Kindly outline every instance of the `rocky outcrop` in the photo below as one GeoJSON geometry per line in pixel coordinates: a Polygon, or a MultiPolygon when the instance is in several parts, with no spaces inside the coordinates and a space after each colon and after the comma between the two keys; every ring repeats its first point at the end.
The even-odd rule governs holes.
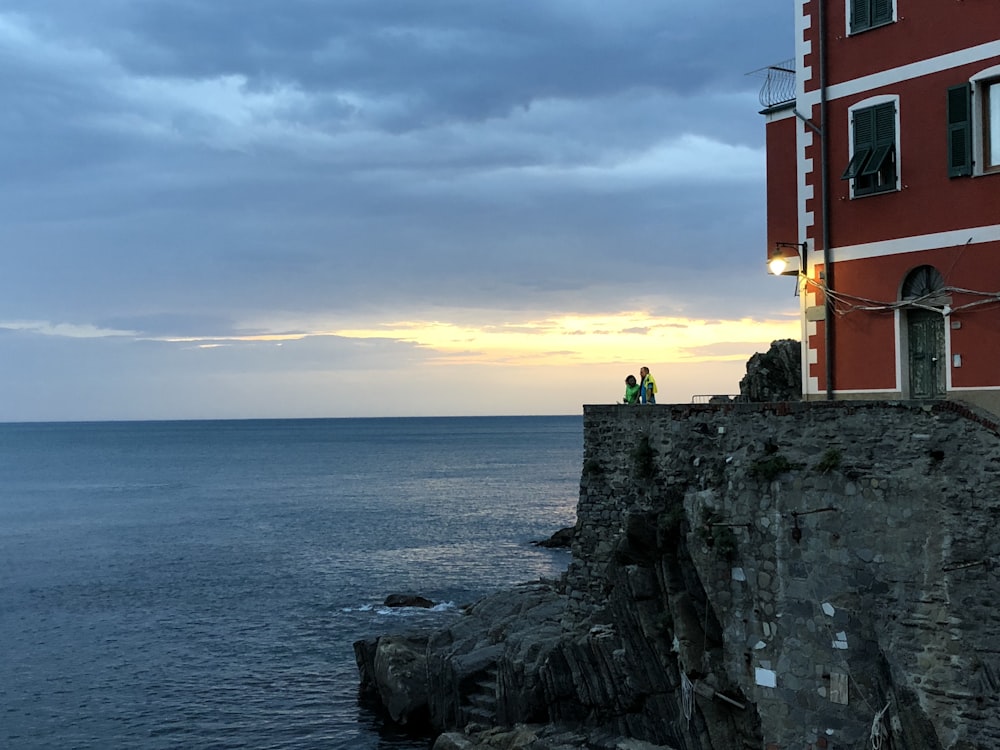
{"type": "Polygon", "coordinates": [[[534,546],[549,548],[570,548],[576,532],[575,527],[567,527],[554,532],[548,539],[532,542],[534,546]]]}
{"type": "Polygon", "coordinates": [[[561,580],[530,583],[485,598],[445,629],[402,638],[386,636],[356,645],[363,690],[378,697],[395,721],[426,723],[438,737],[436,749],[670,748],[676,750],[768,750],[871,747],[872,735],[890,750],[984,750],[1000,747],[1000,617],[996,605],[1000,559],[1000,440],[996,423],[955,403],[801,402],[647,407],[591,406],[584,410],[585,451],[572,560],[561,580]]]}
{"type": "Polygon", "coordinates": [[[741,401],[766,402],[796,401],[801,399],[802,393],[801,352],[800,342],[790,339],[772,341],[768,352],[754,354],[747,363],[746,374],[739,384],[741,401]]]}

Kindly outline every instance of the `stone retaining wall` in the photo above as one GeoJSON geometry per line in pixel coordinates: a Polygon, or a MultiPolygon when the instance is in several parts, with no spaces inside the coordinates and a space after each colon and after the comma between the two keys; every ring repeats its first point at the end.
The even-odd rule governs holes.
{"type": "Polygon", "coordinates": [[[568,594],[579,601],[599,601],[622,566],[622,540],[642,533],[643,522],[661,536],[677,531],[708,603],[688,618],[676,603],[665,602],[681,671],[695,685],[729,686],[728,700],[758,714],[766,749],[870,747],[872,729],[886,733],[885,747],[972,749],[1000,747],[1000,534],[1000,440],[994,419],[955,402],[852,402],[584,407],[584,457],[574,554],[565,581],[568,594]]]}

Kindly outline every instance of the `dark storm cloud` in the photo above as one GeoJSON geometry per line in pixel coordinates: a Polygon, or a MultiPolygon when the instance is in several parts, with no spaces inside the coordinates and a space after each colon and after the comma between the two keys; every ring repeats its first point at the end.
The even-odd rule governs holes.
{"type": "Polygon", "coordinates": [[[384,124],[407,129],[450,118],[474,120],[501,115],[545,98],[591,99],[637,88],[658,89],[687,95],[710,88],[728,90],[746,87],[741,74],[787,52],[786,9],[779,4],[739,4],[718,0],[695,3],[637,0],[624,4],[539,0],[532,3],[400,0],[320,2],[313,0],[234,0],[121,3],[94,1],[87,4],[21,0],[21,11],[42,33],[92,41],[134,76],[206,78],[236,74],[245,75],[252,86],[266,86],[275,80],[293,82],[309,92],[360,91],[375,97],[407,96],[409,108],[384,124]]]}
{"type": "Polygon", "coordinates": [[[691,92],[721,80],[732,80],[733,62],[758,64],[762,40],[787,42],[763,21],[774,8],[717,1],[690,3],[637,0],[624,4],[561,1],[497,2],[382,0],[319,2],[313,0],[243,0],[227,2],[144,2],[129,5],[90,3],[73,19],[91,35],[103,36],[126,66],[140,74],[202,76],[242,72],[255,79],[286,78],[312,89],[349,86],[385,95],[408,89],[425,94],[429,111],[478,118],[527,104],[537,96],[591,97],[642,86],[691,92]],[[101,32],[118,28],[124,21],[130,33],[101,32]],[[756,30],[753,39],[745,35],[748,25],[756,30]]]}
{"type": "Polygon", "coordinates": [[[232,0],[117,1],[13,0],[0,13],[0,82],[7,100],[0,122],[0,163],[6,178],[0,193],[0,240],[6,264],[0,287],[10,318],[84,322],[156,333],[223,335],[260,310],[309,313],[375,309],[404,316],[437,307],[605,310],[658,301],[665,311],[695,315],[758,304],[745,275],[758,273],[763,243],[763,124],[756,112],[756,85],[744,72],[787,56],[791,10],[783,4],[680,3],[646,0],[614,5],[583,0],[538,0],[533,2],[232,0]]]}

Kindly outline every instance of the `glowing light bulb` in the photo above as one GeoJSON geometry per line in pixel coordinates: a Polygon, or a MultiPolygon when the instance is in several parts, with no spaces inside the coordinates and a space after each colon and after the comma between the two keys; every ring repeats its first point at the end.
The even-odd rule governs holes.
{"type": "Polygon", "coordinates": [[[782,256],[775,256],[769,261],[768,266],[770,273],[774,275],[782,275],[788,266],[788,262],[786,258],[782,256]]]}

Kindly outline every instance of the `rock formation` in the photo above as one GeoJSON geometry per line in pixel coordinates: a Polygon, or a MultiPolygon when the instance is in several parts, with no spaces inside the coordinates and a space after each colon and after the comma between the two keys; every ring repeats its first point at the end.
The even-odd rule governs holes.
{"type": "Polygon", "coordinates": [[[428,727],[437,737],[435,750],[610,748],[693,750],[756,750],[872,748],[887,750],[993,750],[1000,746],[1000,618],[996,605],[1000,567],[1000,439],[995,422],[954,402],[800,402],[646,407],[590,406],[584,408],[584,458],[572,561],[560,580],[528,583],[483,599],[450,626],[434,632],[383,637],[355,644],[364,693],[377,698],[395,721],[428,727]]]}
{"type": "Polygon", "coordinates": [[[532,542],[532,545],[547,548],[570,548],[576,532],[575,527],[567,527],[554,532],[548,539],[532,542]]]}
{"type": "Polygon", "coordinates": [[[774,340],[767,352],[754,354],[747,363],[746,374],[739,384],[741,401],[762,402],[796,401],[802,398],[801,349],[800,342],[790,339],[774,340]]]}

